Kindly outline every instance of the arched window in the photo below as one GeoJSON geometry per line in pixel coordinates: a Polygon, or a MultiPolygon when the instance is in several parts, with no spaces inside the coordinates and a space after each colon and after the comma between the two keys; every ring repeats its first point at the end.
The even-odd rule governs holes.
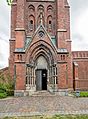
{"type": "Polygon", "coordinates": [[[33,20],[30,20],[29,27],[32,32],[33,29],[33,20]]]}
{"type": "Polygon", "coordinates": [[[52,22],[53,21],[49,20],[49,29],[52,29],[52,22]]]}
{"type": "Polygon", "coordinates": [[[47,21],[48,31],[51,32],[52,30],[52,16],[48,16],[47,21]]]}
{"type": "Polygon", "coordinates": [[[61,54],[61,60],[63,60],[63,56],[61,54]]]}
{"type": "Polygon", "coordinates": [[[19,55],[17,55],[17,60],[19,60],[19,55]]]}
{"type": "Polygon", "coordinates": [[[65,55],[63,55],[63,60],[65,60],[65,55]]]}
{"type": "Polygon", "coordinates": [[[49,24],[51,24],[51,20],[50,19],[49,24]]]}
{"type": "Polygon", "coordinates": [[[22,55],[20,55],[20,59],[22,62],[22,55]]]}
{"type": "Polygon", "coordinates": [[[61,60],[65,60],[65,55],[61,55],[61,60]]]}
{"type": "Polygon", "coordinates": [[[33,15],[30,15],[29,18],[29,29],[30,31],[34,31],[34,29],[35,19],[33,15]]]}

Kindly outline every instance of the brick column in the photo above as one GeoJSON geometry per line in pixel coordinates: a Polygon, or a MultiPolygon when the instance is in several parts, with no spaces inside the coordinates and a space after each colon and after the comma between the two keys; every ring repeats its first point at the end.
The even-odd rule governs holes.
{"type": "Polygon", "coordinates": [[[79,80],[78,75],[78,65],[75,61],[73,65],[74,69],[73,67],[73,71],[74,75],[73,73],[74,83],[74,89],[78,89],[79,87],[79,83],[78,78],[79,80]]]}
{"type": "Polygon", "coordinates": [[[15,95],[23,95],[24,91],[26,88],[26,83],[25,85],[26,79],[26,73],[25,58],[25,51],[23,51],[25,44],[25,40],[26,36],[25,31],[25,14],[26,0],[17,0],[17,13],[16,22],[15,35],[16,39],[15,46],[15,57],[16,71],[16,84],[15,88],[16,87],[15,91],[15,95]],[[18,55],[22,57],[21,59],[17,59],[17,57],[18,55]]]}
{"type": "Polygon", "coordinates": [[[20,63],[18,64],[17,62],[16,67],[16,84],[15,88],[16,86],[15,90],[25,90],[26,86],[25,81],[25,75],[26,74],[25,70],[26,72],[25,68],[25,64],[24,63],[20,63]]]}
{"type": "Polygon", "coordinates": [[[66,32],[64,20],[65,16],[64,4],[64,0],[56,0],[56,13],[57,11],[56,16],[57,14],[56,18],[57,16],[56,20],[57,18],[56,24],[57,22],[57,47],[60,48],[65,48],[66,47],[65,42],[65,38],[66,32]]]}
{"type": "Polygon", "coordinates": [[[15,33],[16,23],[17,9],[17,4],[14,0],[11,7],[11,37],[9,41],[10,47],[10,51],[9,64],[10,74],[13,80],[14,76],[14,58],[15,44],[15,33]]]}
{"type": "Polygon", "coordinates": [[[15,28],[16,34],[16,48],[23,48],[25,43],[25,11],[26,1],[24,0],[18,0],[17,3],[17,12],[16,25],[16,30],[15,28]]]}
{"type": "Polygon", "coordinates": [[[68,52],[67,60],[68,64],[68,74],[69,72],[68,79],[68,86],[72,91],[73,89],[73,74],[72,69],[73,71],[72,66],[72,55],[71,44],[71,40],[69,38],[67,41],[66,39],[66,43],[68,52]]]}
{"type": "Polygon", "coordinates": [[[68,88],[72,90],[73,90],[73,80],[72,67],[72,55],[71,44],[70,31],[70,7],[67,1],[68,0],[64,0],[64,4],[65,14],[65,27],[67,32],[66,33],[66,38],[65,39],[66,43],[66,47],[69,54],[67,59],[68,65],[68,74],[69,72],[68,79],[68,88]]]}
{"type": "Polygon", "coordinates": [[[66,67],[66,63],[64,63],[58,62],[57,67],[57,74],[58,78],[57,76],[58,80],[58,88],[61,89],[67,89],[68,84],[67,83],[67,79],[68,81],[67,76],[66,72],[67,74],[66,67]]]}

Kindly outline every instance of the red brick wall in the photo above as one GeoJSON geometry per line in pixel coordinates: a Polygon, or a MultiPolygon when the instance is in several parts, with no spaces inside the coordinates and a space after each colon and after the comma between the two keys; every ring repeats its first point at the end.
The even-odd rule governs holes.
{"type": "Polygon", "coordinates": [[[66,63],[63,64],[62,62],[60,65],[59,63],[57,68],[58,72],[57,70],[58,76],[58,88],[61,89],[67,89],[68,87],[67,76],[66,72],[67,74],[66,69],[66,63]]]}
{"type": "Polygon", "coordinates": [[[11,8],[11,37],[9,42],[10,44],[10,51],[9,64],[10,74],[13,80],[14,74],[14,57],[15,53],[14,55],[15,47],[15,36],[16,38],[15,34],[16,36],[15,32],[16,26],[17,12],[17,5],[15,0],[14,0],[12,5],[11,8]]]}
{"type": "Polygon", "coordinates": [[[57,67],[58,71],[57,70],[58,84],[58,88],[72,88],[73,84],[72,75],[72,58],[71,49],[70,30],[70,21],[69,6],[67,2],[67,0],[57,0],[54,2],[49,1],[31,2],[30,1],[26,2],[26,0],[18,0],[17,3],[16,5],[16,3],[12,5],[12,10],[11,17],[12,15],[11,22],[11,32],[10,51],[10,71],[13,76],[14,72],[14,63],[16,66],[16,90],[24,90],[25,88],[25,74],[26,76],[25,67],[26,65],[24,64],[28,63],[38,56],[42,53],[44,53],[43,55],[48,58],[51,64],[57,63],[57,67]],[[17,56],[17,54],[20,54],[20,52],[14,52],[16,48],[24,48],[26,37],[27,36],[33,35],[34,31],[37,29],[38,25],[38,17],[39,13],[38,11],[38,7],[41,3],[42,4],[44,8],[43,17],[43,24],[45,28],[48,33],[49,34],[44,36],[40,41],[38,35],[32,37],[32,42],[31,44],[27,49],[23,56],[22,54],[23,60],[24,61],[18,61],[17,56]],[[62,54],[63,55],[64,54],[66,58],[64,61],[59,61],[58,57],[61,55],[61,53],[59,53],[57,52],[58,48],[63,48],[67,49],[68,53],[67,54],[63,53],[62,54]],[[33,15],[34,25],[34,30],[32,31],[29,30],[30,15],[32,14],[33,15]],[[56,36],[57,40],[57,46],[53,47],[55,46],[51,43],[49,36],[48,35],[55,36],[56,36]],[[48,22],[47,18],[50,16],[52,16],[52,31],[50,32],[48,28],[48,22]],[[31,10],[29,10],[29,5],[31,5],[31,3],[34,7],[34,12],[31,12],[31,10]],[[48,12],[47,10],[49,5],[52,6],[51,11],[48,12]],[[67,65],[67,70],[66,68],[67,65]],[[67,81],[68,79],[68,83],[67,81]]]}
{"type": "Polygon", "coordinates": [[[25,82],[26,78],[25,80],[26,69],[25,64],[20,62],[21,63],[16,63],[16,85],[15,90],[25,90],[25,87],[26,83],[25,85],[26,80],[25,82]]]}
{"type": "MultiPolygon", "coordinates": [[[[77,88],[78,88],[82,90],[83,89],[84,90],[88,90],[88,51],[77,51],[72,53],[73,55],[73,61],[77,63],[78,65],[78,79],[75,79],[75,76],[74,78],[76,83],[78,83],[78,87],[74,87],[77,88]]],[[[77,73],[77,72],[76,71],[76,73],[77,73]]]]}
{"type": "Polygon", "coordinates": [[[38,25],[38,21],[39,15],[40,13],[38,9],[39,5],[42,5],[44,7],[43,16],[43,22],[44,26],[48,32],[48,17],[51,16],[52,18],[52,22],[51,20],[52,24],[52,31],[49,32],[49,34],[53,36],[56,35],[56,9],[55,2],[49,2],[51,1],[43,2],[45,1],[39,2],[35,2],[37,1],[33,2],[27,2],[25,12],[26,13],[25,16],[26,32],[26,34],[29,35],[33,35],[34,32],[37,28],[39,24],[38,25]],[[30,18],[31,14],[33,16],[34,20],[34,28],[36,28],[32,31],[31,32],[29,26],[30,18]],[[31,11],[30,9],[30,5],[32,5],[34,8],[35,9],[31,11]],[[48,7],[51,6],[50,10],[51,9],[52,10],[48,12],[48,7]]]}

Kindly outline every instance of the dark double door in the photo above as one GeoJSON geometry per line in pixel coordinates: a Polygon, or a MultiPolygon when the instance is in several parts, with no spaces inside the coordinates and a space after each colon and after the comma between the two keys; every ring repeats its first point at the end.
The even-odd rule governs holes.
{"type": "Polygon", "coordinates": [[[36,70],[36,90],[47,90],[47,70],[45,69],[40,69],[36,70]]]}

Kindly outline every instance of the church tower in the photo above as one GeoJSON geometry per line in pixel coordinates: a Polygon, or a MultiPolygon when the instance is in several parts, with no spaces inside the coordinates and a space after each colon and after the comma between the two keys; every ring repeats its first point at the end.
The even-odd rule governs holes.
{"type": "Polygon", "coordinates": [[[68,90],[72,90],[73,86],[72,82],[72,60],[71,49],[70,28],[70,17],[69,8],[70,8],[68,3],[67,0],[13,0],[11,11],[11,29],[10,50],[10,59],[9,57],[10,73],[11,75],[15,81],[15,88],[14,92],[15,96],[19,96],[30,95],[36,91],[39,91],[46,90],[50,92],[54,92],[54,91],[58,92],[60,91],[65,92],[68,88],[68,90]]]}

